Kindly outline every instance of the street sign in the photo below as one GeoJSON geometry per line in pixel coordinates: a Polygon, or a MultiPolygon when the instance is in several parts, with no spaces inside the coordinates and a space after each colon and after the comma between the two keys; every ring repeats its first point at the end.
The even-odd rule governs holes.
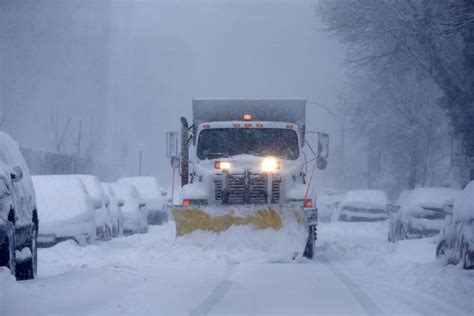
{"type": "Polygon", "coordinates": [[[466,148],[461,139],[453,137],[452,136],[451,157],[451,166],[457,166],[474,167],[474,148],[466,148]]]}

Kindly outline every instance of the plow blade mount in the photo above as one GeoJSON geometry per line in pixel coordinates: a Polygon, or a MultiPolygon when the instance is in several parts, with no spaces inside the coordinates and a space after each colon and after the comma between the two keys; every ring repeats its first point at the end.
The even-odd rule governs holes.
{"type": "Polygon", "coordinates": [[[172,210],[176,227],[176,236],[178,237],[187,235],[200,230],[219,234],[224,233],[228,230],[235,227],[250,227],[250,231],[261,231],[271,236],[280,235],[280,237],[276,237],[276,242],[288,239],[297,240],[299,241],[291,244],[296,246],[295,253],[303,252],[308,238],[308,227],[302,207],[292,206],[257,206],[239,205],[237,206],[214,207],[204,206],[175,206],[172,210]]]}

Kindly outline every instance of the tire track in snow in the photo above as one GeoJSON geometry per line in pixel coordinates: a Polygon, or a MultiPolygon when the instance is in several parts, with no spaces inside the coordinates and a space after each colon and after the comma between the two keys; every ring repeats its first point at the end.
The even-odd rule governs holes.
{"type": "Polygon", "coordinates": [[[346,287],[357,300],[366,313],[371,316],[383,315],[384,313],[378,306],[370,297],[370,296],[363,291],[349,276],[340,270],[327,259],[321,258],[319,261],[329,268],[334,274],[336,276],[341,280],[346,287]]]}
{"type": "Polygon", "coordinates": [[[208,315],[213,308],[219,303],[229,290],[231,287],[232,283],[229,279],[230,275],[237,264],[229,264],[224,273],[223,279],[219,283],[207,297],[198,305],[192,309],[189,315],[194,316],[203,316],[208,315]]]}

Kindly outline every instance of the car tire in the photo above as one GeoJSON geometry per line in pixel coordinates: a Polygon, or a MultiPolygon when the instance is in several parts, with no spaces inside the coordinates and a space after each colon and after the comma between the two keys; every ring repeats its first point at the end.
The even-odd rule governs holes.
{"type": "Polygon", "coordinates": [[[443,240],[439,242],[436,249],[436,259],[446,258],[447,246],[447,242],[444,240],[443,240]]]}
{"type": "Polygon", "coordinates": [[[471,261],[470,258],[467,244],[466,244],[461,248],[463,249],[462,252],[463,268],[466,269],[474,269],[474,265],[471,261]]]}
{"type": "Polygon", "coordinates": [[[31,236],[29,247],[32,255],[31,259],[21,263],[17,265],[16,272],[16,276],[17,280],[27,280],[34,279],[37,272],[37,240],[38,230],[36,225],[34,225],[31,236]]]}
{"type": "Polygon", "coordinates": [[[16,252],[15,235],[15,226],[13,222],[8,220],[7,224],[5,244],[4,250],[1,254],[5,263],[5,264],[10,270],[12,274],[12,275],[16,276],[16,257],[15,250],[16,252]]]}

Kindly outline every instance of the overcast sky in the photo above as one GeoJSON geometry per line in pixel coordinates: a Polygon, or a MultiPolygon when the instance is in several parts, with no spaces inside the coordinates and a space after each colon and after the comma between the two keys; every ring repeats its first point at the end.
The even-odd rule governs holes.
{"type": "MultiPolygon", "coordinates": [[[[321,26],[315,13],[315,1],[113,1],[109,2],[85,1],[37,1],[19,5],[12,1],[0,0],[2,13],[2,61],[0,66],[14,74],[15,84],[2,74],[2,105],[25,110],[31,109],[34,115],[21,115],[17,113],[8,128],[21,142],[29,146],[45,148],[49,146],[47,122],[51,104],[56,104],[88,122],[97,117],[101,126],[102,158],[118,163],[118,154],[126,148],[129,173],[136,171],[138,148],[144,151],[144,170],[166,181],[170,171],[159,166],[168,166],[165,155],[164,140],[166,131],[179,129],[179,116],[191,116],[191,98],[302,98],[318,101],[328,105],[335,103],[343,75],[341,67],[343,51],[336,41],[320,30],[321,26]]],[[[335,132],[334,122],[329,114],[320,108],[308,104],[308,129],[335,132]]]]}

